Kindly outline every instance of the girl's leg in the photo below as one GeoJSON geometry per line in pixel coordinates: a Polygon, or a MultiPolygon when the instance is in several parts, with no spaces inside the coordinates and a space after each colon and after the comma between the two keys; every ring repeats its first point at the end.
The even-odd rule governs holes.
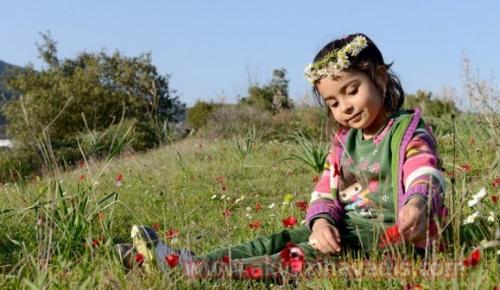
{"type": "MultiPolygon", "coordinates": [[[[241,259],[264,256],[270,256],[279,252],[290,242],[294,244],[301,244],[308,241],[309,236],[312,232],[306,227],[302,226],[291,230],[286,230],[266,236],[260,237],[254,240],[234,246],[213,251],[197,258],[213,261],[220,260],[225,256],[231,259],[241,259]]],[[[308,255],[314,255],[315,250],[309,247],[303,251],[308,255]]]]}

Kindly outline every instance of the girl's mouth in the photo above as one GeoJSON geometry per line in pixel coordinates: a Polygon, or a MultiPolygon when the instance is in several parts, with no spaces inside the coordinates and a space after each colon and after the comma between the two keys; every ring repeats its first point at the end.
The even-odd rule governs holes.
{"type": "Polygon", "coordinates": [[[349,122],[350,122],[358,120],[361,115],[361,112],[360,112],[358,113],[357,113],[353,116],[346,121],[349,122]]]}

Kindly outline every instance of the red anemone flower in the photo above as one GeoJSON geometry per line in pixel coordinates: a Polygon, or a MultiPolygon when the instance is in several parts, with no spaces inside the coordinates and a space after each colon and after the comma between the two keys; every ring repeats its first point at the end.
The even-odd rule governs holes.
{"type": "Polygon", "coordinates": [[[151,227],[156,231],[159,231],[160,227],[160,224],[158,223],[153,223],[151,227]]]}
{"type": "Polygon", "coordinates": [[[223,211],[223,215],[226,217],[228,217],[232,215],[232,211],[228,208],[227,208],[223,211]]]}
{"type": "Polygon", "coordinates": [[[469,256],[463,260],[463,265],[466,267],[472,267],[477,265],[478,264],[479,264],[481,256],[480,249],[478,248],[474,250],[473,250],[469,256]]]}
{"type": "Polygon", "coordinates": [[[304,254],[303,250],[301,248],[290,242],[289,241],[280,253],[281,263],[284,268],[289,268],[292,273],[298,273],[302,272],[305,261],[304,254]]]}
{"type": "Polygon", "coordinates": [[[176,254],[170,254],[165,257],[165,261],[171,268],[175,267],[178,263],[179,259],[179,256],[176,254]]]}
{"type": "Polygon", "coordinates": [[[304,200],[300,200],[296,202],[296,207],[301,211],[307,211],[308,206],[308,202],[304,200]]]}
{"type": "Polygon", "coordinates": [[[226,255],[222,257],[222,261],[224,264],[228,264],[230,263],[230,259],[229,256],[226,255]]]}
{"type": "Polygon", "coordinates": [[[385,233],[380,237],[379,247],[383,248],[389,245],[393,245],[397,244],[401,241],[401,237],[398,226],[397,224],[394,225],[386,229],[385,233]]]}
{"type": "Polygon", "coordinates": [[[250,279],[261,279],[263,276],[263,271],[260,267],[254,266],[250,266],[246,267],[243,273],[243,278],[250,279]]]}
{"type": "Polygon", "coordinates": [[[248,224],[249,226],[252,230],[256,230],[260,228],[261,226],[261,222],[259,220],[256,220],[252,221],[248,224]]]}
{"type": "Polygon", "coordinates": [[[494,179],[492,183],[492,185],[495,189],[496,188],[500,186],[500,177],[499,179],[498,177],[494,179]]]}
{"type": "Polygon", "coordinates": [[[258,212],[262,209],[262,205],[258,202],[255,204],[255,211],[258,212]]]}
{"type": "Polygon", "coordinates": [[[282,220],[283,225],[287,228],[293,228],[297,223],[297,219],[295,217],[291,216],[288,217],[282,220]]]}
{"type": "Polygon", "coordinates": [[[134,260],[140,265],[142,265],[144,261],[145,258],[143,257],[145,256],[139,253],[136,253],[134,256],[134,260]]]}
{"type": "Polygon", "coordinates": [[[121,186],[123,183],[123,176],[124,175],[120,174],[116,176],[115,179],[115,186],[121,186]]]}
{"type": "Polygon", "coordinates": [[[468,164],[464,164],[460,165],[460,167],[464,172],[469,173],[472,169],[471,165],[467,163],[468,164]]]}
{"type": "Polygon", "coordinates": [[[165,237],[168,241],[169,240],[176,238],[179,234],[179,231],[175,229],[168,229],[165,233],[165,237]]]}

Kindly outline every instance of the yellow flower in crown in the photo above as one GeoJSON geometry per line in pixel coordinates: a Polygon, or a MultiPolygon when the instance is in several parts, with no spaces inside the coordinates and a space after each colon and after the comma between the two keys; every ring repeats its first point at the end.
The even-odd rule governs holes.
{"type": "Polygon", "coordinates": [[[333,76],[337,73],[346,69],[350,66],[348,55],[354,56],[358,55],[362,50],[368,46],[367,38],[359,34],[350,42],[339,49],[332,50],[321,60],[317,62],[308,64],[305,69],[304,73],[307,80],[314,85],[315,82],[324,77],[329,77],[333,76]]]}

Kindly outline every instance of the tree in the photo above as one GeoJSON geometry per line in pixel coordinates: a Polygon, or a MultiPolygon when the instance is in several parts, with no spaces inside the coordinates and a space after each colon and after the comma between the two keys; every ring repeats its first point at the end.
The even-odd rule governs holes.
{"type": "Polygon", "coordinates": [[[17,141],[27,145],[39,142],[41,134],[49,136],[53,146],[75,146],[75,139],[83,133],[90,131],[102,131],[124,120],[133,120],[137,125],[135,129],[152,134],[150,147],[160,143],[164,135],[165,124],[179,121],[186,108],[174,91],[169,86],[169,75],[160,75],[153,64],[150,54],[142,54],[136,57],[127,57],[117,52],[110,54],[105,52],[93,53],[82,52],[75,59],[58,59],[56,43],[48,34],[42,34],[44,43],[38,46],[40,56],[49,66],[38,72],[32,67],[13,70],[6,76],[6,83],[12,89],[20,93],[19,97],[7,103],[4,110],[8,123],[8,133],[17,141]]]}
{"type": "Polygon", "coordinates": [[[431,92],[423,91],[419,90],[413,95],[405,95],[405,107],[410,109],[418,106],[421,108],[425,115],[436,117],[440,117],[444,115],[449,115],[458,112],[457,108],[452,100],[448,100],[434,99],[431,92]]]}
{"type": "Polygon", "coordinates": [[[269,84],[263,86],[255,85],[249,87],[248,92],[248,96],[240,100],[240,103],[256,106],[260,108],[274,113],[275,114],[292,108],[293,104],[288,95],[288,88],[289,80],[285,78],[287,71],[283,68],[273,70],[273,77],[269,84]]]}

